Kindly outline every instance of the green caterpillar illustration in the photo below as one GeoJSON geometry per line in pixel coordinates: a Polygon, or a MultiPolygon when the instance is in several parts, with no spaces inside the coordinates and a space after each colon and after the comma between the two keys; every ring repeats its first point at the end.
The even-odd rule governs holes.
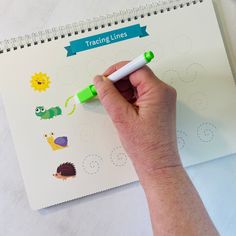
{"type": "Polygon", "coordinates": [[[45,106],[38,106],[37,108],[36,106],[35,112],[36,116],[42,117],[40,118],[43,119],[50,119],[56,117],[54,116],[58,116],[62,114],[62,111],[60,107],[58,106],[50,108],[46,110],[44,107],[45,106]]]}

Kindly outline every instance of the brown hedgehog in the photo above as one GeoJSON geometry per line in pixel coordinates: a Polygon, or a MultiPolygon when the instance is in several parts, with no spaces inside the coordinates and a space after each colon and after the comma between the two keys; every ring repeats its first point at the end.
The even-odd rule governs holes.
{"type": "Polygon", "coordinates": [[[71,177],[75,177],[76,175],[76,170],[74,164],[70,163],[71,162],[67,162],[62,164],[57,168],[56,174],[53,174],[53,176],[59,179],[65,180],[71,177]]]}

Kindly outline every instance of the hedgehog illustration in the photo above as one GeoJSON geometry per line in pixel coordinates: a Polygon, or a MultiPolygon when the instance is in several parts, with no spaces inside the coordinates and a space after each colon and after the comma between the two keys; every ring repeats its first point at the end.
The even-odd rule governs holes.
{"type": "Polygon", "coordinates": [[[60,107],[59,106],[50,108],[49,109],[45,109],[44,106],[38,106],[37,108],[36,106],[35,112],[36,116],[42,117],[40,118],[43,119],[50,119],[56,117],[54,116],[58,116],[62,114],[62,111],[60,107]]]}
{"type": "Polygon", "coordinates": [[[52,175],[55,177],[59,179],[65,180],[71,177],[75,177],[76,175],[76,170],[74,164],[70,163],[71,162],[68,162],[61,164],[57,169],[56,173],[52,175]]]}
{"type": "Polygon", "coordinates": [[[67,147],[68,147],[68,138],[66,136],[58,137],[56,139],[54,138],[54,134],[53,132],[51,133],[49,134],[51,135],[45,134],[45,139],[46,137],[47,141],[51,147],[54,151],[56,150],[63,149],[67,147]]]}

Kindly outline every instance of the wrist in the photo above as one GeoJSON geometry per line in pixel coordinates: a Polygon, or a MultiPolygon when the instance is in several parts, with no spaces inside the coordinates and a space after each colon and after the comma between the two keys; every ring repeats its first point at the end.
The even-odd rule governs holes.
{"type": "Polygon", "coordinates": [[[142,156],[135,156],[132,160],[137,174],[142,185],[146,185],[146,183],[151,183],[156,184],[157,180],[170,180],[169,176],[170,177],[174,177],[177,173],[184,172],[185,172],[184,168],[183,167],[179,156],[178,151],[172,150],[168,150],[168,152],[162,153],[158,152],[152,153],[147,154],[147,153],[142,156]]]}
{"type": "Polygon", "coordinates": [[[178,152],[177,148],[172,148],[164,150],[161,151],[160,147],[158,150],[147,151],[140,151],[137,153],[132,155],[132,153],[130,156],[131,158],[137,173],[141,175],[152,174],[159,171],[161,169],[170,168],[168,167],[182,166],[182,165],[178,152]]]}
{"type": "Polygon", "coordinates": [[[137,173],[139,177],[140,183],[143,187],[146,193],[150,191],[153,191],[153,189],[158,189],[162,190],[168,188],[168,186],[171,186],[176,185],[179,180],[180,179],[184,176],[186,176],[186,172],[184,168],[181,164],[178,164],[178,165],[160,168],[155,170],[156,171],[144,172],[141,171],[137,172],[137,173]]]}

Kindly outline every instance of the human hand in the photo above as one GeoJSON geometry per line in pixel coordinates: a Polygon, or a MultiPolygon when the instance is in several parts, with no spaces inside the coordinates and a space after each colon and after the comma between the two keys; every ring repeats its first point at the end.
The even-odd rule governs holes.
{"type": "MultiPolygon", "coordinates": [[[[127,153],[130,157],[136,169],[137,174],[146,194],[151,217],[154,235],[204,235],[218,235],[217,231],[210,219],[198,194],[183,168],[177,151],[176,134],[176,91],[171,87],[158,79],[147,66],[131,74],[130,76],[114,84],[107,79],[100,76],[95,77],[94,82],[101,102],[107,111],[119,133],[120,139],[127,153]]],[[[103,75],[108,76],[128,62],[120,62],[110,67],[103,75]]]]}
{"type": "Polygon", "coordinates": [[[147,172],[151,173],[156,170],[170,167],[181,166],[176,143],[176,91],[172,88],[157,78],[151,70],[146,66],[120,81],[115,84],[105,78],[128,62],[119,62],[106,70],[102,76],[95,76],[94,83],[96,88],[101,102],[109,115],[118,131],[121,142],[127,153],[131,159],[136,169],[137,173],[142,172],[147,172]]]}

